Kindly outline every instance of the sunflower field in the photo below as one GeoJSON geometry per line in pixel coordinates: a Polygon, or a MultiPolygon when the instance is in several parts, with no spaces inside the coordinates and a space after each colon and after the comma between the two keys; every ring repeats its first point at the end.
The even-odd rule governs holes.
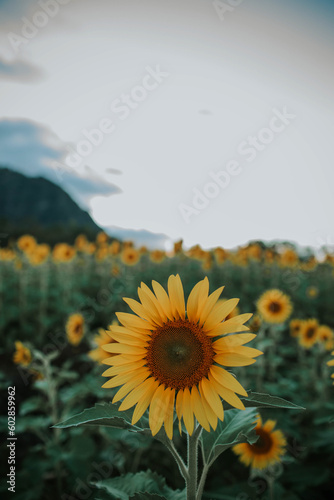
{"type": "Polygon", "coordinates": [[[0,251],[0,302],[1,358],[0,381],[2,393],[1,497],[19,500],[195,500],[328,499],[332,496],[334,473],[334,309],[334,256],[324,250],[321,255],[314,255],[310,249],[297,249],[289,242],[270,244],[254,242],[231,251],[218,247],[207,252],[198,245],[185,251],[180,240],[171,252],[138,248],[131,242],[119,242],[100,232],[93,243],[80,234],[72,245],[60,242],[51,248],[27,234],[0,251]]]}

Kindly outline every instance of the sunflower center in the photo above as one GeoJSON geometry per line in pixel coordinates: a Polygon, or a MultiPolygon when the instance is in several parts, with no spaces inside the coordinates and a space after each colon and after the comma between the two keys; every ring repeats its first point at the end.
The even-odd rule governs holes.
{"type": "Polygon", "coordinates": [[[269,310],[273,313],[277,313],[280,312],[281,308],[281,304],[279,302],[273,301],[272,301],[269,306],[269,310]]]}
{"type": "Polygon", "coordinates": [[[262,429],[258,429],[257,428],[256,433],[259,437],[258,441],[254,444],[251,445],[252,449],[254,453],[259,455],[268,453],[271,449],[273,444],[272,438],[271,438],[270,434],[262,429]]]}
{"type": "Polygon", "coordinates": [[[307,330],[306,335],[306,337],[310,339],[314,336],[315,332],[315,328],[311,327],[307,330]]]}
{"type": "Polygon", "coordinates": [[[162,384],[168,387],[178,390],[198,384],[202,378],[208,375],[209,370],[213,363],[214,352],[210,338],[206,336],[200,327],[194,323],[183,320],[179,320],[166,323],[163,326],[152,332],[151,340],[147,348],[147,364],[153,375],[162,384]]]}

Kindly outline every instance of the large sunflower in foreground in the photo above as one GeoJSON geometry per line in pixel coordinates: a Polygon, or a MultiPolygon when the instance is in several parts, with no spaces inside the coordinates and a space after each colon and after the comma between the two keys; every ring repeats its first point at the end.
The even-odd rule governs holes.
{"type": "Polygon", "coordinates": [[[186,305],[181,278],[173,275],[168,278],[168,292],[156,281],[152,282],[154,293],[143,283],[138,289],[140,302],[128,298],[124,299],[135,314],[117,313],[117,317],[122,326],[110,326],[110,335],[116,342],[103,347],[108,352],[115,355],[103,362],[113,367],[106,370],[103,375],[113,377],[102,386],[108,388],[122,386],[114,396],[113,403],[124,398],[119,410],[126,410],[136,405],[131,423],[135,424],[149,407],[149,425],[154,436],[164,424],[167,435],[171,440],[173,432],[174,405],[180,426],[182,418],[189,435],[194,431],[194,418],[208,431],[217,427],[218,419],[223,420],[224,412],[221,398],[236,408],[244,409],[244,405],[235,393],[247,396],[246,392],[234,376],[219,365],[227,367],[245,366],[256,362],[253,358],[263,353],[258,350],[243,346],[254,338],[255,334],[245,333],[234,335],[229,334],[250,330],[243,324],[250,319],[251,314],[243,314],[226,321],[225,319],[237,305],[239,299],[232,299],[222,303],[217,303],[224,286],[209,295],[209,282],[206,278],[195,285],[190,294],[186,305]]]}
{"type": "Polygon", "coordinates": [[[268,420],[263,425],[261,417],[259,416],[255,430],[259,437],[256,443],[252,444],[247,443],[243,443],[233,446],[232,450],[239,456],[239,460],[246,465],[258,469],[263,469],[275,463],[280,461],[281,456],[285,453],[286,440],[283,434],[280,430],[273,430],[276,425],[276,421],[268,420]]]}
{"type": "Polygon", "coordinates": [[[268,323],[282,323],[286,321],[291,314],[292,310],[292,305],[289,297],[280,290],[276,289],[272,289],[265,292],[259,299],[257,303],[257,307],[260,314],[264,321],[268,323]]]}

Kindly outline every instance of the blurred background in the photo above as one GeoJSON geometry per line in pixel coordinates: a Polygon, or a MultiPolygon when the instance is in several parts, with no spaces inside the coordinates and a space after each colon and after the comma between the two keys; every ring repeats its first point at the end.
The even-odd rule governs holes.
{"type": "MultiPolygon", "coordinates": [[[[254,346],[264,351],[263,362],[234,370],[246,388],[283,397],[306,408],[306,412],[263,412],[263,418],[275,418],[288,443],[282,463],[268,476],[260,476],[240,463],[230,450],[219,459],[208,478],[206,499],[327,499],[332,492],[334,456],[333,390],[328,363],[334,345],[333,316],[334,264],[332,134],[334,67],[334,3],[329,0],[92,0],[0,0],[0,274],[1,390],[15,386],[17,425],[16,500],[119,498],[116,494],[94,490],[96,481],[151,469],[165,477],[173,499],[184,484],[160,444],[142,435],[107,428],[50,429],[53,424],[98,403],[111,401],[114,392],[101,389],[104,331],[115,319],[115,311],[129,311],[121,297],[135,297],[138,284],[156,279],[165,287],[170,274],[180,273],[186,296],[197,281],[208,275],[211,291],[225,283],[225,298],[240,297],[239,311],[255,313],[250,327],[258,334],[254,346]],[[280,290],[292,308],[280,321],[271,321],[258,299],[271,289],[280,290]]],[[[0,420],[2,430],[7,434],[7,408],[5,395],[0,420]]],[[[8,473],[7,448],[2,445],[3,477],[8,473]]],[[[1,492],[9,493],[4,481],[1,492]]]]}

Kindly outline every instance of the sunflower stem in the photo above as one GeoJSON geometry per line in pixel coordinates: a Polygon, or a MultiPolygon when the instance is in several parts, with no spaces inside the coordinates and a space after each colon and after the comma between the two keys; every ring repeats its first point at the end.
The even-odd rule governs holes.
{"type": "Polygon", "coordinates": [[[186,480],[187,500],[197,500],[197,483],[198,461],[198,441],[202,428],[199,424],[192,435],[187,434],[187,445],[188,471],[188,479],[186,480]]]}
{"type": "Polygon", "coordinates": [[[198,487],[197,493],[196,500],[201,500],[204,490],[204,488],[207,476],[210,466],[209,464],[205,464],[203,468],[201,476],[198,487]]]}
{"type": "Polygon", "coordinates": [[[188,477],[188,470],[182,458],[179,454],[174,445],[173,441],[172,441],[166,437],[166,439],[157,438],[166,446],[167,450],[168,449],[175,460],[179,468],[180,472],[182,476],[185,480],[187,483],[188,477]]]}

